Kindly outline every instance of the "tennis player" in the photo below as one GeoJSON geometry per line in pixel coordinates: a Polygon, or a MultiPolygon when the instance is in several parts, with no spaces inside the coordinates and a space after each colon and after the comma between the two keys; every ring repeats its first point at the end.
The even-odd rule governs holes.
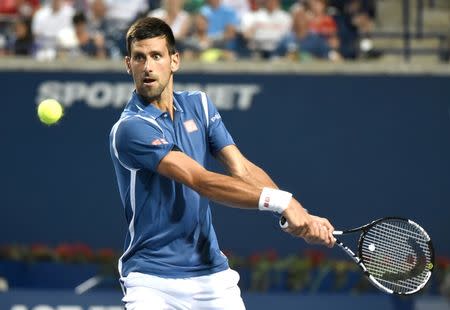
{"type": "Polygon", "coordinates": [[[289,224],[287,232],[304,239],[308,242],[332,246],[334,242],[332,235],[333,227],[326,219],[310,215],[290,193],[279,189],[265,172],[248,160],[241,154],[223,123],[220,114],[204,92],[173,92],[173,75],[180,67],[180,57],[176,50],[174,36],[169,26],[159,19],[148,17],[139,20],[130,27],[126,36],[128,54],[125,58],[127,71],[133,77],[135,89],[120,118],[110,132],[110,149],[129,230],[125,242],[125,250],[119,261],[119,270],[124,293],[123,301],[127,310],[170,309],[245,309],[238,285],[239,275],[229,268],[227,259],[220,250],[211,220],[209,199],[233,207],[277,212],[285,216],[289,224]],[[210,154],[214,156],[224,164],[230,175],[214,173],[203,168],[210,154]]]}

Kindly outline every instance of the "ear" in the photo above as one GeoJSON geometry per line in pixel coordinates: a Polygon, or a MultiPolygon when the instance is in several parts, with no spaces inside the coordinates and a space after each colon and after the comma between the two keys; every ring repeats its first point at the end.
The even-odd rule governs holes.
{"type": "Polygon", "coordinates": [[[171,55],[171,70],[172,72],[176,72],[179,68],[180,64],[180,56],[178,52],[174,53],[176,54],[171,55]]]}
{"type": "Polygon", "coordinates": [[[125,61],[126,69],[128,74],[131,74],[131,69],[130,58],[129,56],[125,56],[125,61]]]}

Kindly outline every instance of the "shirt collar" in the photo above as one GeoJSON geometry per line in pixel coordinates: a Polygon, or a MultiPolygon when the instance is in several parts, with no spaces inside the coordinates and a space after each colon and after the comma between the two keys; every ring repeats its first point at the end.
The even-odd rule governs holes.
{"type": "Polygon", "coordinates": [[[174,92],[173,98],[174,110],[177,111],[181,112],[182,113],[184,112],[179,103],[177,99],[177,97],[174,92]]]}
{"type": "MultiPolygon", "coordinates": [[[[130,102],[136,108],[136,112],[140,111],[144,111],[152,116],[152,117],[157,118],[161,116],[161,115],[165,113],[153,105],[151,104],[146,104],[142,97],[134,90],[130,102]]],[[[174,101],[173,99],[174,109],[176,111],[183,112],[183,110],[177,100],[175,96],[173,96],[174,101]]]]}

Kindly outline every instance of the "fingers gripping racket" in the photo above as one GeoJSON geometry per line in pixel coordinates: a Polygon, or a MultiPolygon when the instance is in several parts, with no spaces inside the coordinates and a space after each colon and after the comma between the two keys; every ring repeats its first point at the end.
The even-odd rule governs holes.
{"type": "MultiPolygon", "coordinates": [[[[356,228],[342,231],[333,231],[336,240],[336,244],[347,253],[362,270],[372,284],[385,293],[404,295],[416,293],[424,287],[430,278],[434,267],[434,251],[430,237],[423,228],[411,220],[394,217],[386,217],[356,228]],[[336,236],[360,232],[357,250],[354,252],[341,241],[336,236]]],[[[280,219],[280,227],[285,228],[289,225],[283,215],[280,219]]]]}

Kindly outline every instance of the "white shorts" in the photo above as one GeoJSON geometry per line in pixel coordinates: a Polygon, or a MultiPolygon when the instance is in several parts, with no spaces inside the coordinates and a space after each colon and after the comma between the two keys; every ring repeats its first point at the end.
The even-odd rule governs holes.
{"type": "Polygon", "coordinates": [[[188,278],[164,278],[156,276],[139,273],[131,272],[128,276],[121,279],[125,288],[125,295],[122,300],[125,304],[125,310],[164,310],[168,309],[193,310],[219,309],[240,310],[246,310],[240,294],[240,290],[237,284],[239,280],[239,274],[235,271],[231,269],[208,275],[188,278]]]}

